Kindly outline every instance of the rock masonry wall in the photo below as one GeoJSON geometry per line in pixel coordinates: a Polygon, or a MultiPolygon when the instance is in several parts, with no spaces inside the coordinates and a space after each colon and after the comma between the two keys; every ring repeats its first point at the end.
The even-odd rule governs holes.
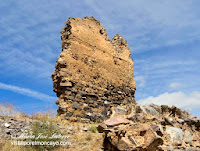
{"type": "Polygon", "coordinates": [[[100,122],[109,117],[112,114],[111,107],[118,107],[117,111],[122,112],[129,112],[132,104],[135,104],[134,96],[136,88],[135,82],[133,78],[133,62],[130,56],[130,49],[126,41],[122,36],[118,34],[113,37],[112,42],[108,37],[105,28],[101,25],[99,21],[92,17],[86,17],[84,18],[69,18],[61,32],[62,47],[62,51],[55,65],[55,72],[52,73],[53,87],[54,92],[56,92],[58,99],[56,103],[58,106],[58,115],[64,117],[65,119],[78,120],[82,122],[86,122],[91,121],[100,122]]]}

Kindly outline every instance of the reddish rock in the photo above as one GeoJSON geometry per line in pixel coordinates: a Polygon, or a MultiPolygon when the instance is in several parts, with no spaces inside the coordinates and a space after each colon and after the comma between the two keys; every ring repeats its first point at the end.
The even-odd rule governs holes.
{"type": "Polygon", "coordinates": [[[103,122],[108,126],[116,126],[122,124],[126,124],[130,123],[130,121],[124,118],[120,117],[113,117],[103,122]]]}

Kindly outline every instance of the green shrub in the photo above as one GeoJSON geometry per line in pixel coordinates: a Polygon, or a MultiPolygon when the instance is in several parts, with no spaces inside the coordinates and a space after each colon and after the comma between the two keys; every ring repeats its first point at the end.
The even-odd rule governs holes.
{"type": "Polygon", "coordinates": [[[98,132],[97,131],[97,130],[96,126],[92,126],[89,128],[89,132],[90,131],[94,133],[98,132]]]}
{"type": "MultiPolygon", "coordinates": [[[[35,138],[31,138],[30,141],[45,142],[49,141],[50,142],[57,142],[64,141],[63,139],[59,138],[50,138],[53,134],[60,135],[62,135],[62,133],[58,127],[54,122],[46,120],[37,120],[39,121],[34,121],[31,126],[31,129],[29,133],[30,135],[35,136],[35,138]],[[42,137],[39,137],[40,136],[42,137]]],[[[31,147],[33,147],[37,150],[41,151],[42,150],[49,150],[57,147],[59,146],[47,145],[34,145],[31,147]]]]}

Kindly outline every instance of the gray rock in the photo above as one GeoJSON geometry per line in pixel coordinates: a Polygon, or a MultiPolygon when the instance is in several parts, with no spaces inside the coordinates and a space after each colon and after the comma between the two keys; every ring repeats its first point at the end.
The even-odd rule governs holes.
{"type": "Polygon", "coordinates": [[[127,114],[127,110],[121,107],[117,107],[115,110],[116,113],[119,114],[123,114],[123,115],[127,114]]]}
{"type": "Polygon", "coordinates": [[[143,106],[141,105],[137,105],[136,108],[136,113],[143,113],[145,110],[143,106]]]}
{"type": "Polygon", "coordinates": [[[160,125],[152,124],[151,126],[152,128],[157,134],[158,135],[162,137],[163,135],[163,127],[160,125]]]}
{"type": "Polygon", "coordinates": [[[195,125],[197,128],[198,129],[200,129],[200,119],[195,120],[197,121],[195,125]]]}
{"type": "Polygon", "coordinates": [[[184,120],[182,119],[177,119],[177,122],[181,124],[185,123],[184,122],[184,120]]]}
{"type": "Polygon", "coordinates": [[[137,122],[141,121],[144,117],[142,113],[136,113],[136,114],[128,116],[128,118],[127,119],[137,122]]]}
{"type": "Polygon", "coordinates": [[[165,125],[169,125],[174,126],[174,125],[171,119],[170,119],[166,117],[164,117],[165,125]]]}
{"type": "Polygon", "coordinates": [[[192,141],[192,133],[191,135],[190,131],[186,130],[184,134],[184,141],[187,143],[191,143],[192,141]]]}
{"type": "Polygon", "coordinates": [[[147,114],[158,115],[158,113],[154,108],[149,105],[137,105],[136,108],[136,113],[142,113],[147,114]]]}
{"type": "Polygon", "coordinates": [[[188,117],[183,120],[189,125],[194,125],[199,122],[197,121],[199,120],[189,118],[188,117]]]}
{"type": "Polygon", "coordinates": [[[159,105],[153,104],[148,105],[153,108],[159,113],[161,114],[162,112],[161,106],[159,105]]]}
{"type": "Polygon", "coordinates": [[[78,104],[74,103],[73,105],[72,103],[72,108],[75,109],[82,109],[78,104]]]}
{"type": "Polygon", "coordinates": [[[67,117],[71,117],[73,114],[69,112],[67,112],[65,116],[67,117]]]}
{"type": "Polygon", "coordinates": [[[86,92],[80,91],[76,94],[82,96],[86,96],[88,94],[86,92]]]}
{"type": "Polygon", "coordinates": [[[108,98],[104,96],[103,98],[102,96],[102,100],[107,100],[108,98]]]}
{"type": "Polygon", "coordinates": [[[158,113],[151,105],[147,105],[146,107],[145,105],[145,109],[147,114],[158,115],[158,113]]]}
{"type": "Polygon", "coordinates": [[[182,144],[183,139],[184,135],[183,131],[179,128],[171,127],[167,127],[166,129],[166,133],[168,133],[170,135],[171,139],[172,142],[176,145],[182,144]]]}
{"type": "Polygon", "coordinates": [[[173,151],[173,147],[171,146],[166,146],[164,147],[166,151],[173,151]]]}
{"type": "Polygon", "coordinates": [[[10,129],[6,129],[5,132],[7,135],[11,135],[11,131],[13,130],[10,129]]]}

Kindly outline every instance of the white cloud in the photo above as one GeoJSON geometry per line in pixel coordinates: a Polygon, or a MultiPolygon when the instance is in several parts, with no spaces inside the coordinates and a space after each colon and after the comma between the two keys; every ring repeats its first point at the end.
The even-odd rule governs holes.
{"type": "Polygon", "coordinates": [[[168,87],[173,88],[178,88],[183,86],[181,83],[175,82],[168,85],[170,86],[168,87]]]}
{"type": "Polygon", "coordinates": [[[166,93],[161,94],[155,97],[151,96],[145,99],[142,99],[138,101],[138,103],[143,104],[148,104],[152,103],[160,105],[170,105],[170,106],[174,105],[181,108],[186,109],[200,109],[200,92],[193,92],[189,94],[186,94],[182,92],[176,92],[170,93],[166,92],[166,93]]]}
{"type": "Polygon", "coordinates": [[[144,87],[146,82],[144,76],[137,76],[134,78],[136,81],[136,85],[139,87],[144,87]]]}
{"type": "Polygon", "coordinates": [[[4,84],[5,83],[0,83],[0,89],[2,89],[12,91],[17,93],[20,94],[31,97],[47,102],[53,102],[58,98],[50,96],[36,91],[29,89],[16,86],[12,85],[4,84]]]}

